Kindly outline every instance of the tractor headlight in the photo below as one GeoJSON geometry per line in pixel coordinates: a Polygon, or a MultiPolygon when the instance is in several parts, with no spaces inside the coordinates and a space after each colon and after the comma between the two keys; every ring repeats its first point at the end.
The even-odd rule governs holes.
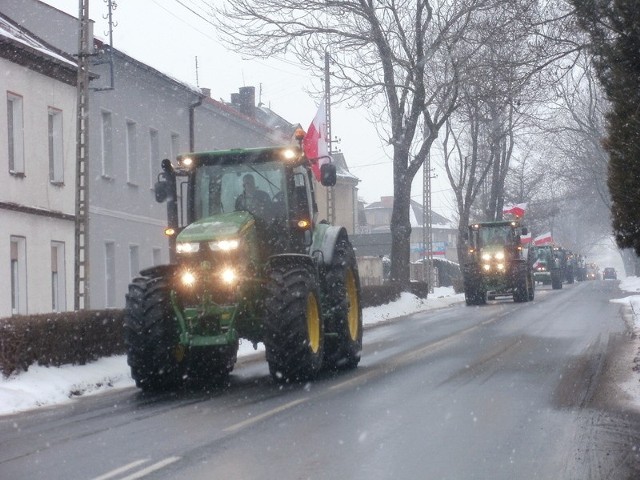
{"type": "Polygon", "coordinates": [[[282,153],[282,157],[283,157],[285,161],[290,160],[292,160],[296,158],[296,152],[292,149],[286,148],[288,149],[283,150],[282,153]]]}
{"type": "Polygon", "coordinates": [[[238,275],[235,269],[230,267],[226,267],[228,268],[223,269],[220,275],[222,282],[226,285],[230,286],[235,284],[238,280],[238,275]]]}
{"type": "Polygon", "coordinates": [[[180,277],[180,280],[183,286],[190,288],[194,286],[197,280],[195,275],[190,271],[184,271],[180,277]]]}
{"type": "Polygon", "coordinates": [[[236,239],[231,239],[227,240],[224,240],[209,242],[209,248],[213,251],[230,251],[237,250],[240,245],[240,240],[236,239]]]}
{"type": "Polygon", "coordinates": [[[498,265],[497,263],[497,268],[499,271],[503,271],[504,269],[504,264],[500,263],[498,265]]]}
{"type": "Polygon", "coordinates": [[[196,253],[198,252],[200,248],[200,244],[196,242],[181,242],[176,244],[176,252],[180,254],[184,253],[185,254],[196,253]]]}
{"type": "Polygon", "coordinates": [[[484,264],[483,267],[483,268],[485,271],[489,271],[491,268],[492,267],[488,264],[484,264]]]}
{"type": "Polygon", "coordinates": [[[483,253],[481,258],[485,261],[490,261],[491,259],[491,255],[488,253],[483,253]]]}
{"type": "Polygon", "coordinates": [[[495,259],[500,260],[504,260],[505,257],[504,252],[500,251],[495,254],[495,259]]]}

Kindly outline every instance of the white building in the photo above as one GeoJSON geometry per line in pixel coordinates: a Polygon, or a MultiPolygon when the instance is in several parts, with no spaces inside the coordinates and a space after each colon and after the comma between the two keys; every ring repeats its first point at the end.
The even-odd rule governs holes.
{"type": "Polygon", "coordinates": [[[6,288],[0,289],[0,317],[16,314],[30,314],[73,309],[74,229],[75,199],[76,68],[74,59],[58,51],[0,14],[0,94],[5,98],[0,104],[0,267],[0,276],[6,288]]]}

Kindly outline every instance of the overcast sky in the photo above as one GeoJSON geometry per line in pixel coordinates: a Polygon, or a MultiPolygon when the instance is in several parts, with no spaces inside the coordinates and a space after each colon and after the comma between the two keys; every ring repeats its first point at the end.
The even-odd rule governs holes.
{"type": "MultiPolygon", "coordinates": [[[[271,59],[245,59],[221,46],[216,38],[214,27],[208,21],[203,0],[116,0],[117,6],[112,15],[116,24],[113,35],[114,47],[168,75],[196,86],[210,88],[214,98],[229,101],[230,95],[242,86],[255,86],[258,99],[292,123],[300,123],[306,129],[315,115],[319,99],[313,97],[308,93],[322,84],[323,71],[312,72],[303,70],[295,60],[287,61],[271,59]],[[198,66],[196,75],[196,56],[198,66]]],[[[332,107],[332,135],[341,139],[338,147],[344,154],[351,172],[360,179],[359,197],[370,203],[379,200],[380,196],[393,195],[392,166],[389,156],[390,150],[385,151],[375,129],[367,120],[366,112],[351,109],[338,105],[332,107]]],[[[436,169],[438,178],[434,180],[432,202],[433,210],[451,218],[450,190],[444,171],[436,169]]],[[[106,0],[90,0],[90,18],[95,21],[94,36],[107,39],[106,0]]],[[[45,0],[45,2],[76,17],[78,13],[79,0],[45,0]]],[[[422,203],[422,171],[418,171],[412,194],[413,199],[422,203]]]]}

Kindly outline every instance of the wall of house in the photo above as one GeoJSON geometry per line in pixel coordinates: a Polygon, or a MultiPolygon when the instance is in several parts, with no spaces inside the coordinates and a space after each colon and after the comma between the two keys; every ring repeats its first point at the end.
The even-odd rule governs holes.
{"type": "MultiPolygon", "coordinates": [[[[339,176],[334,189],[335,220],[334,224],[345,227],[349,235],[354,234],[356,223],[355,218],[357,206],[357,190],[352,182],[341,182],[339,176]]],[[[318,221],[328,218],[327,201],[328,193],[328,188],[323,186],[318,182],[314,181],[314,187],[316,195],[316,201],[318,208],[318,221]]]]}
{"type": "Polygon", "coordinates": [[[233,111],[228,106],[220,104],[210,99],[205,99],[202,104],[195,109],[195,151],[205,151],[221,149],[241,148],[264,147],[274,145],[280,145],[286,142],[281,138],[274,138],[271,130],[260,124],[250,117],[244,117],[233,111]]]}
{"type": "Polygon", "coordinates": [[[51,242],[59,242],[64,245],[65,254],[62,263],[66,278],[61,281],[66,301],[59,306],[61,310],[73,308],[73,276],[75,191],[75,112],[76,98],[75,87],[38,73],[0,58],[0,94],[2,98],[0,105],[0,204],[13,204],[17,209],[0,208],[0,223],[3,227],[0,236],[0,277],[3,281],[4,288],[0,289],[0,317],[11,315],[11,264],[10,241],[12,236],[24,239],[25,251],[21,258],[26,268],[18,282],[26,288],[26,295],[17,313],[38,313],[50,311],[52,306],[51,291],[51,242]],[[24,172],[10,172],[8,154],[7,93],[22,97],[22,134],[24,141],[24,172]],[[62,182],[51,183],[50,179],[48,122],[49,108],[54,108],[62,118],[62,182]],[[28,208],[37,210],[40,214],[29,213],[28,208]]]}

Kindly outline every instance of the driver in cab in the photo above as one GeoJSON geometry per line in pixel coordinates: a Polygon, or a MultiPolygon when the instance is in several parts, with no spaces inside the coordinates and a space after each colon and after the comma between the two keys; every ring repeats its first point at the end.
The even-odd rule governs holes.
{"type": "Polygon", "coordinates": [[[243,193],[236,198],[235,209],[247,211],[253,215],[261,218],[266,219],[271,209],[271,200],[269,195],[265,192],[257,188],[255,184],[255,177],[251,174],[246,174],[243,178],[243,193]]]}

